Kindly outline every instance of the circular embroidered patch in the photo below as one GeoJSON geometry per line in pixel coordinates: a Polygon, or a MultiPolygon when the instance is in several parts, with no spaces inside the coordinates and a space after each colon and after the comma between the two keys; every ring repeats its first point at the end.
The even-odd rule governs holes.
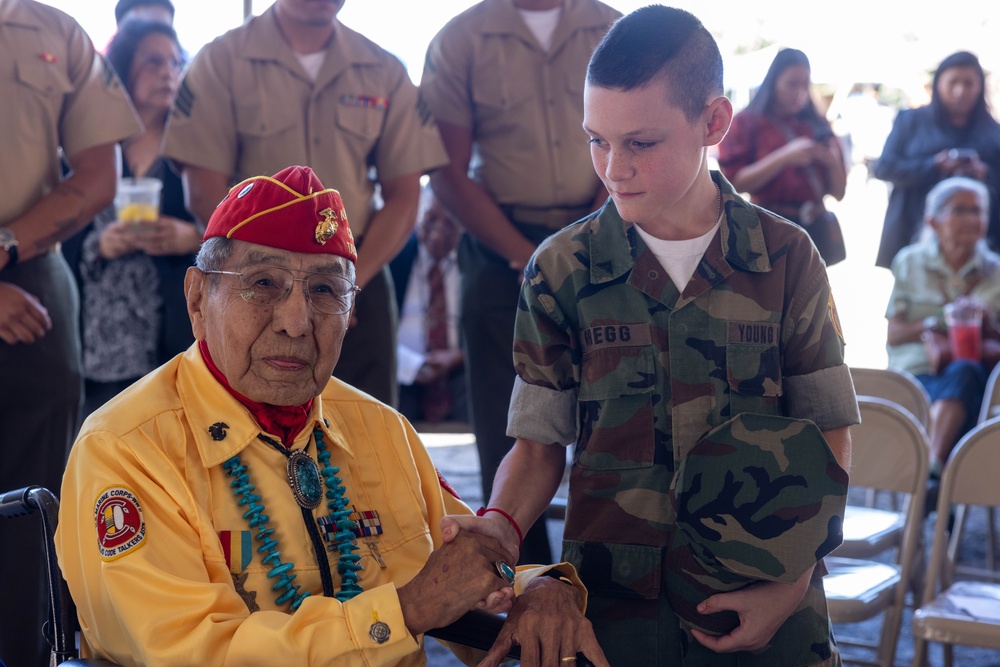
{"type": "Polygon", "coordinates": [[[101,558],[106,561],[114,560],[143,545],[146,535],[146,530],[139,501],[130,489],[122,487],[113,487],[101,492],[95,503],[94,518],[101,558]]]}

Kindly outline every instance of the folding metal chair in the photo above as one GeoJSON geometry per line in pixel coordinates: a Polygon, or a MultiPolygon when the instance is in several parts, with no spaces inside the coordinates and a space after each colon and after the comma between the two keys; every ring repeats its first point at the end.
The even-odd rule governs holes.
{"type": "Polygon", "coordinates": [[[997,472],[1000,468],[1000,418],[994,418],[979,425],[961,440],[951,454],[944,468],[937,508],[937,516],[930,562],[927,572],[922,603],[914,613],[912,625],[915,642],[913,666],[924,667],[927,657],[927,642],[938,642],[944,644],[945,667],[952,667],[954,644],[1000,649],[1000,584],[969,580],[951,581],[950,576],[956,570],[948,564],[955,559],[955,552],[949,549],[948,516],[954,505],[1000,507],[1000,485],[997,481],[997,472]]]}
{"type": "MultiPolygon", "coordinates": [[[[876,503],[876,490],[868,489],[864,505],[850,504],[847,509],[844,527],[844,542],[834,555],[856,558],[871,558],[887,549],[899,546],[906,512],[901,511],[894,497],[891,501],[891,509],[878,509],[874,507],[876,503]]],[[[911,414],[925,431],[925,438],[930,414],[930,403],[928,393],[915,377],[906,372],[886,369],[852,368],[851,372],[858,397],[871,396],[890,401],[911,414]]]]}
{"type": "Polygon", "coordinates": [[[833,623],[852,623],[864,621],[884,612],[880,641],[877,645],[838,636],[839,643],[848,646],[860,646],[875,651],[875,660],[854,659],[849,662],[890,667],[894,661],[897,641],[912,570],[923,524],[923,508],[929,464],[925,432],[912,415],[895,404],[880,398],[863,396],[858,398],[862,424],[852,427],[852,455],[851,486],[886,491],[905,496],[901,537],[894,550],[894,558],[887,562],[844,557],[837,551],[825,560],[829,573],[824,580],[830,615],[833,623]]]}
{"type": "Polygon", "coordinates": [[[855,367],[850,369],[854,383],[856,394],[860,396],[875,396],[894,402],[910,412],[925,429],[929,426],[930,412],[930,400],[927,391],[913,375],[905,371],[855,367]]]}
{"type": "MultiPolygon", "coordinates": [[[[985,569],[968,568],[961,565],[953,565],[959,569],[974,576],[985,574],[996,581],[1000,575],[997,571],[997,549],[996,512],[993,507],[985,508],[987,524],[986,560],[985,569]]],[[[991,372],[986,385],[983,401],[981,405],[977,423],[981,424],[995,417],[1000,416],[1000,363],[991,372]]],[[[967,507],[959,506],[956,510],[955,527],[949,549],[949,562],[954,563],[955,550],[960,541],[967,517],[967,507]]]]}

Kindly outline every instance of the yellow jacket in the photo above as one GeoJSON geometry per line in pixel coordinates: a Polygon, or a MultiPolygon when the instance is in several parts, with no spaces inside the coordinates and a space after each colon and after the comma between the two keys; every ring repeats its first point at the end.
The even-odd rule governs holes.
{"type": "MultiPolygon", "coordinates": [[[[363,593],[345,603],[323,596],[320,569],[301,508],[295,503],[286,476],[286,456],[260,440],[255,419],[213,378],[194,346],[132,386],[87,420],[70,456],[64,481],[56,543],[61,568],[78,608],[86,655],[105,657],[124,665],[423,665],[422,637],[413,637],[405,627],[396,587],[410,581],[441,541],[439,523],[442,515],[471,511],[443,488],[434,466],[411,426],[397,412],[333,378],[311,409],[308,425],[292,444],[291,451],[304,449],[315,460],[314,428],[319,428],[354,509],[377,518],[383,534],[358,540],[363,593]],[[293,562],[298,584],[312,593],[294,613],[276,603],[272,583],[255,539],[222,463],[238,454],[261,498],[284,563],[293,562]],[[376,622],[387,625],[389,638],[380,644],[370,634],[376,622]]],[[[335,588],[340,589],[335,553],[327,552],[335,588]]],[[[328,515],[325,498],[311,519],[328,515]]],[[[518,589],[533,574],[519,573],[518,589]]]]}

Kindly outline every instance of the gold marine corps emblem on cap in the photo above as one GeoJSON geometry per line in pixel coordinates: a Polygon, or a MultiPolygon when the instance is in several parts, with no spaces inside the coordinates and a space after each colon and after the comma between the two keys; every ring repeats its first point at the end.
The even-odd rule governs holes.
{"type": "Polygon", "coordinates": [[[315,231],[315,239],[317,243],[323,245],[336,234],[339,226],[338,221],[338,214],[333,209],[328,207],[318,213],[324,218],[318,222],[315,231]]]}

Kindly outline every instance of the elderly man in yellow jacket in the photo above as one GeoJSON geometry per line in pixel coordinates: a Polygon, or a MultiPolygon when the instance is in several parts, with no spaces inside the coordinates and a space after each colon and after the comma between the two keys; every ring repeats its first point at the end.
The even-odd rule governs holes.
{"type": "Polygon", "coordinates": [[[196,345],[141,380],[88,419],[74,447],[64,479],[57,545],[60,564],[78,608],[86,653],[127,665],[423,665],[422,633],[451,622],[474,606],[496,611],[509,609],[516,589],[520,593],[508,617],[532,664],[551,664],[580,650],[602,658],[581,610],[586,601],[571,566],[523,568],[516,574],[505,564],[517,558],[492,539],[458,531],[453,521],[441,527],[443,515],[470,512],[436,471],[412,427],[393,410],[331,376],[353,307],[355,247],[340,195],[324,187],[308,167],[290,167],[271,177],[253,177],[233,187],[210,219],[196,266],[188,270],[185,286],[196,345]],[[526,626],[537,608],[550,620],[526,626]]]}

